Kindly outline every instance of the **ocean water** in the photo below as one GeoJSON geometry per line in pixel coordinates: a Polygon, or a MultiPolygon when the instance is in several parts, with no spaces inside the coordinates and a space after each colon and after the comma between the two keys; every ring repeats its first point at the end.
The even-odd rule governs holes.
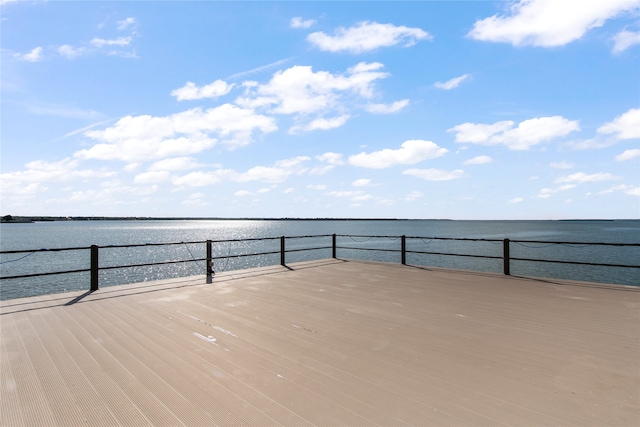
{"type": "MultiPolygon", "coordinates": [[[[67,221],[0,225],[0,251],[117,245],[264,238],[276,238],[280,236],[324,236],[312,238],[287,238],[287,249],[331,246],[331,234],[338,234],[338,258],[400,262],[400,253],[355,250],[354,247],[377,249],[400,250],[400,235],[407,235],[407,251],[441,252],[502,257],[502,242],[479,242],[440,240],[433,238],[501,239],[547,242],[566,242],[562,244],[519,242],[511,242],[510,257],[640,265],[640,247],[583,246],[580,242],[640,243],[640,220],[590,221],[451,221],[429,220],[224,220],[150,220],[146,221],[67,221]]],[[[628,285],[640,285],[640,268],[600,267],[518,261],[511,261],[511,275],[559,278],[628,285]]],[[[0,255],[0,275],[5,276],[89,268],[90,256],[88,249],[69,251],[0,255]]],[[[134,248],[100,248],[100,267],[205,258],[205,245],[201,243],[182,243],[169,246],[150,246],[134,248]]],[[[280,239],[261,241],[214,243],[215,270],[219,272],[261,266],[279,264],[280,239]],[[279,252],[257,257],[230,258],[234,253],[279,252]]],[[[2,280],[0,287],[0,299],[6,299],[89,288],[89,273],[82,273],[2,280]]],[[[100,287],[182,276],[201,275],[205,272],[204,261],[168,265],[106,270],[100,272],[100,287]]],[[[493,272],[502,272],[502,260],[408,253],[406,261],[410,264],[493,272]]],[[[331,258],[331,248],[288,253],[287,262],[331,258]]]]}

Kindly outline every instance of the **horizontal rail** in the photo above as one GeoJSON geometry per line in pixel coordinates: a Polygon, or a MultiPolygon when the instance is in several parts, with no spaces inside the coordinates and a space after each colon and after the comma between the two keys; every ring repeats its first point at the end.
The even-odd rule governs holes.
{"type": "Polygon", "coordinates": [[[510,260],[521,261],[539,262],[550,263],[569,264],[578,265],[601,266],[611,267],[630,268],[640,268],[640,265],[617,264],[605,263],[597,263],[574,261],[552,260],[539,259],[521,258],[511,257],[510,260]]]}
{"type": "Polygon", "coordinates": [[[70,251],[85,250],[89,250],[91,247],[73,247],[69,248],[53,248],[49,249],[45,248],[40,249],[18,250],[0,251],[0,255],[7,254],[31,253],[44,252],[55,252],[70,251]]]}
{"type": "Polygon", "coordinates": [[[79,270],[57,271],[53,272],[37,273],[23,275],[7,276],[0,277],[0,280],[16,279],[21,278],[25,278],[43,276],[47,276],[65,274],[69,274],[86,272],[90,272],[92,269],[77,269],[79,270]]]}
{"type": "MultiPolygon", "coordinates": [[[[421,251],[417,251],[407,250],[406,253],[420,254],[437,255],[449,256],[464,257],[486,258],[487,259],[503,259],[503,256],[480,255],[468,254],[463,254],[445,253],[441,252],[421,251]]],[[[512,260],[515,258],[511,258],[512,260]]]]}

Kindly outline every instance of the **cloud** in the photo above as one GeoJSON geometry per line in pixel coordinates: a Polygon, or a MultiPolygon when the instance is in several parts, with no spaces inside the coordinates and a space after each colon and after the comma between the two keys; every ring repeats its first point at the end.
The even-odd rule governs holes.
{"type": "Polygon", "coordinates": [[[295,17],[291,19],[290,24],[291,28],[302,28],[304,29],[309,28],[314,25],[316,21],[312,19],[305,20],[301,17],[295,17]]]}
{"type": "Polygon", "coordinates": [[[261,66],[245,71],[240,72],[233,74],[226,79],[229,80],[237,79],[244,76],[257,73],[271,69],[276,68],[292,60],[293,58],[291,57],[283,59],[261,66]]]}
{"type": "Polygon", "coordinates": [[[302,174],[308,170],[303,167],[303,163],[311,159],[305,156],[299,156],[293,158],[281,160],[274,163],[274,166],[256,166],[244,172],[239,172],[229,169],[218,169],[214,171],[205,172],[201,171],[195,171],[183,176],[173,177],[172,181],[174,185],[179,186],[196,187],[212,185],[227,181],[236,182],[244,182],[257,181],[275,184],[286,181],[292,174],[302,174]]]}
{"type": "Polygon", "coordinates": [[[560,137],[565,136],[571,132],[580,130],[578,121],[572,121],[560,116],[553,116],[529,119],[521,122],[514,128],[514,121],[503,121],[488,125],[484,124],[464,123],[446,131],[456,133],[455,141],[459,143],[468,143],[484,145],[504,145],[511,150],[527,150],[536,145],[560,137]]]}
{"type": "Polygon", "coordinates": [[[217,80],[212,83],[198,88],[193,82],[188,81],[182,88],[176,89],[171,92],[171,95],[176,97],[178,101],[189,100],[194,100],[206,98],[216,98],[228,94],[236,84],[229,84],[222,80],[217,80]]]}
{"type": "Polygon", "coordinates": [[[156,162],[149,166],[148,170],[153,171],[178,171],[198,168],[204,166],[203,164],[197,162],[195,158],[189,157],[178,157],[172,158],[164,159],[160,161],[156,162]]]}
{"type": "MultiPolygon", "coordinates": [[[[332,73],[325,71],[315,71],[309,66],[294,66],[284,70],[277,71],[265,85],[251,80],[243,82],[244,94],[235,99],[235,103],[245,108],[266,112],[270,114],[292,115],[294,122],[288,132],[292,134],[317,130],[326,130],[343,126],[350,117],[349,111],[361,107],[360,99],[371,99],[375,93],[375,81],[388,77],[388,73],[381,71],[384,65],[377,62],[371,63],[361,62],[341,73],[332,73]]],[[[408,101],[400,101],[388,107],[378,107],[377,112],[388,112],[402,108],[408,101]]]]}
{"type": "Polygon", "coordinates": [[[419,40],[427,39],[431,40],[432,36],[428,33],[418,28],[411,28],[403,26],[397,26],[390,24],[380,24],[376,22],[365,21],[357,24],[349,28],[340,27],[336,29],[333,36],[328,35],[323,32],[315,32],[308,35],[307,39],[311,44],[324,51],[335,52],[339,52],[360,53],[377,49],[381,47],[387,47],[402,44],[406,47],[414,45],[419,40]]]}
{"type": "Polygon", "coordinates": [[[517,197],[508,201],[507,203],[511,204],[515,204],[523,202],[525,200],[521,197],[517,197]]]}
{"type": "Polygon", "coordinates": [[[450,90],[454,88],[457,88],[463,81],[467,80],[470,76],[469,74],[464,74],[464,75],[457,77],[451,79],[445,82],[437,82],[433,85],[437,88],[445,90],[450,90]]]}
{"type": "Polygon", "coordinates": [[[599,182],[619,179],[619,178],[609,173],[603,173],[587,174],[583,172],[578,172],[573,174],[555,179],[555,182],[562,183],[573,183],[580,184],[590,182],[599,182]]]}
{"type": "Polygon", "coordinates": [[[166,171],[149,171],[136,175],[134,179],[134,183],[139,184],[156,184],[164,182],[169,181],[171,177],[170,173],[166,171]]]}
{"type": "Polygon", "coordinates": [[[90,148],[75,153],[76,158],[84,159],[121,160],[129,162],[136,162],[195,154],[212,147],[220,141],[235,147],[251,143],[255,132],[269,133],[277,129],[273,119],[229,104],[224,104],[215,108],[205,110],[197,108],[163,117],[156,117],[147,115],[123,117],[112,126],[104,129],[85,132],[85,136],[100,142],[90,148]]]}
{"type": "Polygon", "coordinates": [[[155,193],[158,189],[158,185],[138,186],[127,186],[116,180],[111,181],[106,181],[101,183],[100,188],[87,190],[75,191],[70,195],[69,200],[77,202],[83,202],[88,201],[92,204],[111,205],[122,204],[127,203],[122,196],[135,196],[138,201],[140,196],[146,196],[155,193]]]}
{"type": "Polygon", "coordinates": [[[354,181],[353,181],[351,185],[357,187],[361,187],[368,186],[371,182],[371,180],[369,179],[358,179],[354,181]]]}
{"type": "Polygon", "coordinates": [[[326,162],[332,165],[343,165],[344,163],[343,158],[342,160],[343,155],[338,153],[330,152],[328,152],[321,155],[316,156],[316,159],[323,162],[326,162]]]}
{"type": "Polygon", "coordinates": [[[44,59],[43,56],[43,48],[39,46],[33,49],[29,52],[24,54],[16,53],[15,52],[14,57],[20,60],[30,62],[38,62],[44,59]]]}
{"type": "Polygon", "coordinates": [[[121,31],[125,30],[126,29],[130,26],[136,23],[136,19],[132,17],[128,17],[128,18],[118,21],[117,22],[117,29],[121,31]]]}
{"type": "Polygon", "coordinates": [[[344,125],[350,117],[347,113],[344,115],[327,119],[325,118],[318,118],[305,125],[296,125],[290,128],[289,133],[292,134],[317,130],[328,130],[340,127],[344,125]]]}
{"type": "Polygon", "coordinates": [[[576,185],[574,184],[568,184],[560,186],[554,189],[550,188],[543,188],[539,193],[537,197],[540,198],[548,198],[552,196],[554,194],[559,193],[557,192],[567,191],[576,187],[576,185]]]}
{"type": "Polygon", "coordinates": [[[620,32],[613,38],[614,42],[614,46],[612,52],[617,54],[622,52],[626,50],[632,46],[640,43],[640,31],[634,32],[624,30],[620,32]]]}
{"type": "Polygon", "coordinates": [[[211,203],[207,203],[204,199],[206,197],[204,193],[203,193],[197,192],[199,193],[194,193],[192,194],[186,199],[181,202],[182,204],[192,206],[207,206],[211,203]]]}
{"type": "Polygon", "coordinates": [[[640,196],[640,187],[632,187],[632,188],[625,190],[624,193],[628,195],[635,196],[640,196]]]}
{"type": "Polygon", "coordinates": [[[481,155],[468,160],[463,163],[465,165],[477,165],[490,163],[494,160],[489,156],[483,155],[481,155]]]}
{"type": "Polygon", "coordinates": [[[622,153],[616,156],[615,159],[617,161],[626,161],[631,160],[636,158],[640,158],[640,149],[629,149],[627,150],[626,150],[622,153]]]}
{"type": "Polygon", "coordinates": [[[565,161],[561,161],[563,162],[553,162],[549,164],[549,168],[550,167],[554,169],[570,169],[574,168],[574,165],[565,161]]]}
{"type": "Polygon", "coordinates": [[[563,46],[582,37],[590,29],[602,26],[605,21],[623,13],[639,9],[638,1],[620,0],[594,1],[575,2],[571,1],[523,0],[516,3],[509,3],[507,13],[502,16],[496,15],[476,21],[468,36],[474,39],[484,41],[509,43],[515,46],[537,46],[546,47],[563,46]]]}
{"type": "Polygon", "coordinates": [[[428,181],[444,181],[458,179],[464,176],[464,171],[459,169],[448,171],[436,169],[418,169],[414,168],[403,171],[403,174],[409,175],[418,178],[428,181]]]}
{"type": "Polygon", "coordinates": [[[67,58],[68,59],[73,59],[84,54],[86,51],[86,49],[81,47],[82,48],[75,48],[71,45],[65,44],[66,45],[59,46],[57,50],[59,54],[67,58]]]}
{"type": "Polygon", "coordinates": [[[369,194],[365,193],[364,191],[358,190],[352,191],[335,191],[326,193],[327,195],[335,197],[344,198],[348,198],[355,202],[365,201],[374,198],[369,194]]]}
{"type": "Polygon", "coordinates": [[[314,72],[310,66],[296,66],[276,72],[267,84],[259,84],[255,82],[247,82],[243,83],[246,89],[245,96],[240,97],[236,100],[236,104],[249,108],[264,108],[275,114],[294,114],[307,115],[312,113],[325,112],[338,106],[341,95],[346,94],[355,94],[368,99],[373,96],[374,89],[373,84],[376,80],[387,77],[388,73],[379,71],[384,65],[380,63],[367,63],[361,62],[342,74],[335,74],[325,71],[314,72]]]}
{"type": "Polygon", "coordinates": [[[368,104],[365,106],[365,110],[370,113],[375,114],[390,114],[398,112],[405,108],[410,102],[407,98],[402,100],[396,101],[391,104],[368,104]]]}
{"type": "Polygon", "coordinates": [[[306,188],[314,190],[323,191],[327,189],[327,186],[325,185],[320,184],[318,185],[313,185],[311,184],[306,187],[306,188]]]}
{"type": "Polygon", "coordinates": [[[132,41],[131,35],[126,37],[119,37],[116,39],[110,39],[112,40],[97,38],[93,38],[90,42],[91,45],[96,47],[101,48],[105,46],[121,46],[119,47],[128,46],[132,41]]]}
{"type": "Polygon", "coordinates": [[[614,138],[622,140],[627,139],[640,139],[640,108],[634,108],[636,109],[631,109],[617,117],[612,121],[601,126],[597,130],[598,133],[603,134],[614,134],[614,138]]]}
{"type": "Polygon", "coordinates": [[[349,164],[359,167],[372,168],[379,169],[401,164],[414,164],[429,159],[440,157],[449,151],[430,141],[420,140],[409,140],[402,143],[400,148],[395,150],[391,149],[385,149],[370,153],[363,152],[349,157],[349,164]]]}
{"type": "Polygon", "coordinates": [[[404,197],[404,201],[411,202],[423,197],[424,195],[422,192],[418,191],[412,191],[404,197]]]}
{"type": "Polygon", "coordinates": [[[115,175],[115,172],[107,170],[83,169],[78,168],[80,162],[76,159],[70,158],[66,158],[56,162],[51,162],[40,160],[30,162],[25,165],[25,170],[0,174],[0,180],[2,191],[5,194],[26,192],[31,194],[46,190],[46,185],[55,182],[67,182],[80,179],[103,178],[109,177],[115,175]]]}

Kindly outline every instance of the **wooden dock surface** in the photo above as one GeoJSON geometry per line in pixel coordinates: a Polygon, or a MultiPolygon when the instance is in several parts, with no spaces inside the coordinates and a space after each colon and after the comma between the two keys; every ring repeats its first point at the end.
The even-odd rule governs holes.
{"type": "Polygon", "coordinates": [[[212,284],[204,284],[204,276],[106,288],[90,293],[78,292],[4,301],[0,305],[0,426],[72,426],[76,425],[299,426],[558,425],[569,426],[640,425],[640,289],[547,279],[535,279],[369,262],[331,259],[218,274],[212,284]]]}

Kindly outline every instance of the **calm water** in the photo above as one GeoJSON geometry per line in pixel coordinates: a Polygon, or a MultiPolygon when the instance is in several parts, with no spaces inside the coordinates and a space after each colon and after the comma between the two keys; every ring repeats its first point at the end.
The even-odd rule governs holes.
{"type": "MultiPolygon", "coordinates": [[[[465,242],[433,240],[432,237],[444,237],[579,242],[640,243],[640,220],[594,221],[477,221],[387,220],[273,221],[186,221],[89,221],[45,222],[29,224],[2,224],[0,230],[0,250],[42,249],[115,245],[235,239],[265,237],[343,234],[362,236],[394,236],[384,238],[338,237],[338,257],[394,262],[400,262],[398,253],[351,250],[353,246],[379,249],[400,249],[400,235],[424,237],[407,240],[407,250],[498,256],[502,255],[502,242],[465,242]]],[[[511,257],[551,259],[640,265],[640,248],[601,247],[573,244],[515,243],[511,244],[511,257]]],[[[510,274],[544,277],[551,277],[640,286],[640,269],[582,266],[512,261],[510,274]]],[[[89,268],[89,250],[0,255],[0,271],[3,276],[89,268]]],[[[100,267],[185,259],[196,259],[205,257],[205,244],[179,244],[174,246],[130,248],[100,248],[100,267]]],[[[89,277],[88,272],[25,279],[3,280],[0,291],[2,299],[83,289],[88,289],[89,277]]],[[[205,269],[203,261],[179,264],[100,271],[100,287],[105,286],[174,277],[204,274],[205,269]]],[[[216,271],[232,270],[280,263],[279,254],[245,258],[227,258],[228,254],[279,251],[279,241],[215,243],[216,271]]],[[[502,272],[502,260],[435,255],[408,254],[407,263],[414,264],[494,272],[502,272]]],[[[331,246],[330,237],[308,239],[287,239],[287,249],[331,246]]],[[[330,248],[286,254],[288,262],[332,257],[330,248]]]]}

